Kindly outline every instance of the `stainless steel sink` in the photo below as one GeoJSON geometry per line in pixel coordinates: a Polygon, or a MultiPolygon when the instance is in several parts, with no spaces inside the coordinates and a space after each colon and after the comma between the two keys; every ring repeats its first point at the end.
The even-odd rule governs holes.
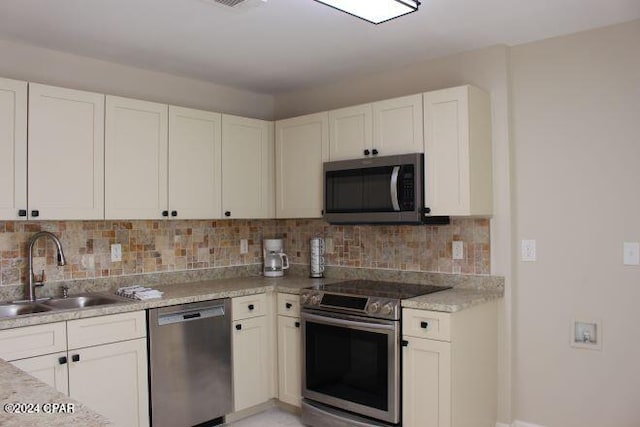
{"type": "Polygon", "coordinates": [[[98,306],[121,303],[130,301],[126,299],[114,296],[109,296],[98,294],[83,294],[85,295],[72,296],[65,298],[52,299],[42,302],[42,304],[55,309],[72,309],[98,306]]]}
{"type": "Polygon", "coordinates": [[[52,310],[52,307],[45,306],[40,303],[13,303],[11,304],[0,304],[0,317],[14,317],[22,315],[29,314],[45,312],[52,310]]]}

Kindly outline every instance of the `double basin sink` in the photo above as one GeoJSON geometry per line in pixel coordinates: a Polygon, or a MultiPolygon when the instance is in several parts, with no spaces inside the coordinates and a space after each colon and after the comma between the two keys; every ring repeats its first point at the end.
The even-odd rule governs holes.
{"type": "Polygon", "coordinates": [[[41,313],[57,310],[75,309],[108,305],[131,301],[120,297],[98,294],[82,294],[84,295],[72,296],[65,298],[61,298],[42,300],[35,302],[17,302],[5,304],[0,304],[0,318],[10,318],[28,314],[41,313]]]}

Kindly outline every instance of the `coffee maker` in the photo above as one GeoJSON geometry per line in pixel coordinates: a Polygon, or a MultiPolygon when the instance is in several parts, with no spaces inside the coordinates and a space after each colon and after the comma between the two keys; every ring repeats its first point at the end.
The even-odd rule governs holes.
{"type": "Polygon", "coordinates": [[[263,275],[266,277],[282,277],[285,270],[289,268],[288,256],[283,251],[283,239],[263,239],[263,275]]]}

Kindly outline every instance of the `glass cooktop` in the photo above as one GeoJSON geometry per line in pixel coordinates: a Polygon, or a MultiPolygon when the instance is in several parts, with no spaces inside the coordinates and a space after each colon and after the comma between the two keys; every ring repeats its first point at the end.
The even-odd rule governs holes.
{"type": "Polygon", "coordinates": [[[435,286],[431,285],[411,284],[399,282],[391,282],[367,280],[350,280],[331,284],[326,284],[315,288],[323,291],[333,293],[348,295],[386,298],[393,299],[406,299],[445,290],[452,287],[435,286]]]}

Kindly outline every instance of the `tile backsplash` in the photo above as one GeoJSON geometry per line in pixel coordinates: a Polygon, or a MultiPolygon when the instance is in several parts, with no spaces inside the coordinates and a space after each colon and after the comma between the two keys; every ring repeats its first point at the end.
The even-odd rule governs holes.
{"type": "Polygon", "coordinates": [[[262,238],[281,237],[285,239],[285,249],[292,263],[309,264],[309,239],[317,235],[325,237],[331,250],[326,256],[326,265],[448,273],[477,274],[490,274],[490,244],[488,219],[453,218],[451,224],[446,226],[408,226],[330,225],[320,220],[191,220],[101,221],[0,221],[0,285],[16,285],[26,282],[28,239],[37,231],[44,230],[52,232],[60,238],[67,261],[64,267],[57,267],[54,245],[47,239],[41,239],[34,251],[34,271],[44,270],[47,281],[99,278],[172,271],[184,271],[219,267],[258,264],[262,261],[262,238]],[[465,259],[453,261],[451,257],[451,242],[455,240],[463,240],[465,259]],[[111,246],[114,242],[122,245],[122,261],[111,262],[111,246]],[[249,249],[248,254],[240,254],[240,239],[248,239],[249,249]]]}

